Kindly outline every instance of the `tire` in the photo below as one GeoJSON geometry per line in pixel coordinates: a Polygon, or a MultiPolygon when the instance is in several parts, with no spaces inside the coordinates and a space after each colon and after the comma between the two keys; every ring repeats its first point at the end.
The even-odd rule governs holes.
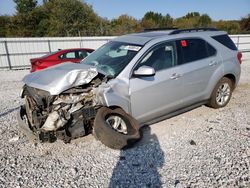
{"type": "Polygon", "coordinates": [[[97,140],[99,140],[105,145],[113,149],[122,149],[130,147],[135,143],[140,140],[141,136],[139,130],[139,125],[137,121],[132,117],[121,109],[117,108],[113,110],[109,108],[105,107],[103,107],[98,110],[94,122],[93,132],[94,136],[97,140]],[[117,118],[122,120],[120,121],[119,122],[119,127],[122,127],[120,131],[117,126],[117,129],[115,129],[113,124],[111,126],[112,120],[116,126],[115,119],[117,118]],[[125,131],[125,127],[126,125],[126,129],[125,131]]]}
{"type": "Polygon", "coordinates": [[[208,107],[209,106],[216,109],[219,108],[226,106],[230,100],[232,95],[233,88],[233,83],[229,78],[225,77],[223,77],[217,84],[214,89],[211,95],[211,97],[208,103],[208,107]],[[224,90],[226,91],[223,91],[224,90]]]}

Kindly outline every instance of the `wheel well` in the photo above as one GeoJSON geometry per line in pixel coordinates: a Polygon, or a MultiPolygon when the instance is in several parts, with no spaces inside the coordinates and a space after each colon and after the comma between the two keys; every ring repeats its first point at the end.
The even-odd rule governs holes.
{"type": "Polygon", "coordinates": [[[113,110],[117,108],[119,108],[125,111],[122,107],[115,105],[111,106],[106,106],[109,108],[113,110]]]}
{"type": "Polygon", "coordinates": [[[232,74],[228,74],[223,77],[229,78],[232,82],[233,84],[233,88],[235,88],[236,80],[235,76],[232,74]]]}

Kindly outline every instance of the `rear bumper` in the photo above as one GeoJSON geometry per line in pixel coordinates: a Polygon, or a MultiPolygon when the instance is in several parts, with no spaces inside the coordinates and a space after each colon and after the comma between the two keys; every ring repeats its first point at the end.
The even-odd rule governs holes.
{"type": "Polygon", "coordinates": [[[17,117],[19,128],[20,131],[27,137],[28,137],[29,140],[34,141],[35,141],[35,142],[39,140],[38,138],[29,127],[28,122],[28,118],[27,118],[25,106],[21,106],[19,111],[17,113],[17,117]]]}

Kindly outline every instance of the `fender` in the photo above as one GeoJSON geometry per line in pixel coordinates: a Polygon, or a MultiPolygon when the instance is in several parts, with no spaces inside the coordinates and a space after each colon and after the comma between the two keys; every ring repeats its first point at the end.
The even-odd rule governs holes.
{"type": "Polygon", "coordinates": [[[107,82],[109,83],[104,83],[102,84],[97,88],[96,95],[97,104],[105,106],[110,107],[114,106],[122,108],[126,113],[131,114],[130,106],[130,102],[129,98],[128,91],[129,90],[127,82],[123,80],[116,80],[118,79],[107,82]]]}

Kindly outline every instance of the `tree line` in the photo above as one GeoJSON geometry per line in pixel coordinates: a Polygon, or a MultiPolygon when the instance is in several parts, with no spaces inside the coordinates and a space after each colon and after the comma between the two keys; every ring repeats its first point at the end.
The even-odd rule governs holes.
{"type": "Polygon", "coordinates": [[[145,14],[142,19],[139,20],[126,14],[122,15],[117,18],[110,20],[100,17],[94,12],[93,8],[82,0],[43,0],[43,5],[38,5],[37,0],[13,0],[16,5],[16,13],[12,16],[4,15],[0,15],[0,37],[62,37],[69,36],[67,37],[78,36],[112,36],[119,35],[141,31],[146,28],[157,28],[161,27],[168,28],[174,27],[179,28],[208,27],[214,27],[218,29],[227,31],[229,34],[250,33],[250,14],[240,20],[226,20],[213,21],[208,14],[201,14],[198,12],[190,12],[182,17],[174,19],[168,14],[165,15],[160,13],[150,11],[145,14]]]}

